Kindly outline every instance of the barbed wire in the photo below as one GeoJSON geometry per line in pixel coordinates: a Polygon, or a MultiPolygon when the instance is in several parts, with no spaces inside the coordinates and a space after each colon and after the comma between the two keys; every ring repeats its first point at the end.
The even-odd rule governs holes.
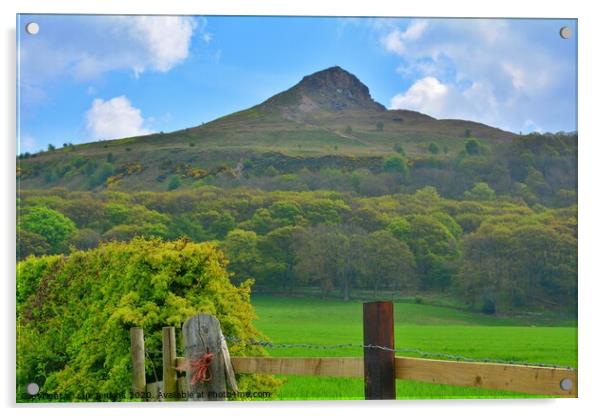
{"type": "Polygon", "coordinates": [[[158,385],[158,378],[154,362],[150,356],[150,351],[146,350],[145,349],[146,356],[149,360],[151,364],[155,381],[158,385]]]}
{"type": "MultiPolygon", "coordinates": [[[[416,354],[423,358],[440,359],[461,362],[476,362],[528,366],[548,367],[559,369],[576,370],[572,367],[555,364],[500,359],[487,357],[481,358],[467,357],[462,355],[437,352],[430,352],[415,348],[393,348],[379,345],[355,343],[343,343],[326,345],[306,343],[278,343],[266,340],[246,339],[230,336],[224,336],[223,338],[226,342],[237,343],[260,346],[266,348],[274,348],[291,349],[295,348],[304,349],[327,350],[334,350],[347,348],[378,349],[389,352],[409,354],[416,354]]],[[[184,350],[193,350],[201,348],[206,348],[206,346],[201,344],[192,344],[185,347],[184,350]]],[[[218,340],[218,345],[223,341],[218,340]]],[[[216,346],[215,350],[219,349],[216,346]]]]}

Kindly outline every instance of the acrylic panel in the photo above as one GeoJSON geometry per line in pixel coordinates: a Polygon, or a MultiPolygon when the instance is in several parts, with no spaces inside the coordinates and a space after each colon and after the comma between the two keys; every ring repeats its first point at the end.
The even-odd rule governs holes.
{"type": "Polygon", "coordinates": [[[389,400],[398,399],[577,397],[577,19],[481,19],[477,18],[45,15],[17,15],[17,184],[16,391],[18,402],[135,402],[239,400],[389,400]]]}

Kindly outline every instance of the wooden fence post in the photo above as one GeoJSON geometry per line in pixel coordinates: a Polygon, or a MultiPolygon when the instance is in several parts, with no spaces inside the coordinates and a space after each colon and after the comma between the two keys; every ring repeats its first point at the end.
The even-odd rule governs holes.
{"type": "Polygon", "coordinates": [[[131,350],[132,358],[132,385],[133,393],[138,397],[145,397],[146,389],[145,360],[145,353],[143,329],[138,327],[132,327],[130,330],[131,350]]]}
{"type": "Polygon", "coordinates": [[[176,397],[169,397],[170,394],[173,395],[177,392],[177,385],[176,360],[177,356],[176,351],[176,336],[174,327],[162,327],[162,354],[163,376],[163,392],[166,396],[166,400],[174,400],[176,397]]]}
{"type": "Polygon", "coordinates": [[[393,302],[372,302],[363,304],[364,364],[364,383],[366,400],[383,399],[396,399],[395,382],[395,351],[389,351],[379,348],[366,348],[370,345],[394,349],[393,302]]]}
{"type": "MultiPolygon", "coordinates": [[[[213,353],[214,357],[210,365],[211,380],[192,383],[193,371],[186,371],[186,379],[188,387],[188,400],[208,400],[215,401],[227,399],[226,378],[228,372],[228,380],[235,379],[231,364],[226,365],[226,357],[229,361],[229,354],[224,354],[224,347],[227,351],[218,319],[208,314],[198,314],[187,319],[182,328],[185,346],[185,358],[187,363],[193,362],[208,352],[213,353]]],[[[236,386],[230,382],[232,389],[236,391],[236,386]]]]}

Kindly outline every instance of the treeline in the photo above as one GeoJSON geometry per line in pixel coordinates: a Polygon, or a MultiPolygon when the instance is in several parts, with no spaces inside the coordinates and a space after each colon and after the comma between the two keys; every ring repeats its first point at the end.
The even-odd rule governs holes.
{"type": "Polygon", "coordinates": [[[215,241],[227,255],[233,280],[237,283],[253,277],[256,287],[292,291],[301,286],[319,286],[325,293],[338,291],[344,299],[360,288],[378,291],[385,289],[408,293],[444,291],[462,298],[472,308],[489,313],[542,308],[574,312],[576,308],[577,264],[577,207],[549,208],[537,204],[530,206],[521,199],[497,196],[485,183],[477,183],[461,201],[442,198],[434,187],[425,187],[413,193],[368,197],[330,191],[292,192],[218,188],[210,186],[169,192],[71,192],[59,189],[21,191],[18,201],[18,258],[94,248],[104,241],[128,241],[137,236],[173,240],[185,237],[195,242],[215,241]]]}

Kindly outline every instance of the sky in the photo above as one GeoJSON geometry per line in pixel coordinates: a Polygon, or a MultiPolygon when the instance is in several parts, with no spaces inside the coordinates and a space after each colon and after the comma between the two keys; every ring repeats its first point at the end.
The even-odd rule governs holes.
{"type": "Polygon", "coordinates": [[[577,20],[534,19],[351,18],[305,17],[19,15],[17,21],[18,153],[41,151],[51,144],[58,146],[176,130],[194,126],[257,104],[299,82],[303,76],[337,65],[356,75],[369,88],[374,99],[389,108],[415,110],[440,118],[461,118],[480,122],[518,133],[577,131],[577,20]],[[39,33],[31,35],[24,29],[30,21],[39,24],[39,33]],[[558,34],[562,26],[570,27],[572,36],[565,40],[558,34]]]}

